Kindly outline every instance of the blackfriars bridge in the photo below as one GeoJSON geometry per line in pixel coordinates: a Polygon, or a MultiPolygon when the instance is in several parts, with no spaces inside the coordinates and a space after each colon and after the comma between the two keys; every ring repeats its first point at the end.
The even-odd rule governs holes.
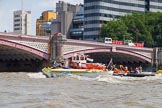
{"type": "Polygon", "coordinates": [[[155,64],[157,65],[161,63],[160,58],[162,54],[161,55],[161,50],[160,50],[156,48],[155,49],[151,48],[132,47],[124,45],[117,45],[107,44],[99,42],[86,41],[78,40],[66,39],[60,34],[62,33],[57,33],[50,37],[44,36],[33,36],[25,35],[10,33],[6,33],[0,32],[0,71],[39,71],[43,66],[47,66],[50,65],[51,61],[61,58],[66,59],[70,58],[76,53],[81,53],[90,55],[90,57],[94,59],[94,62],[101,62],[107,64],[112,57],[114,63],[119,64],[142,64],[155,64]]]}

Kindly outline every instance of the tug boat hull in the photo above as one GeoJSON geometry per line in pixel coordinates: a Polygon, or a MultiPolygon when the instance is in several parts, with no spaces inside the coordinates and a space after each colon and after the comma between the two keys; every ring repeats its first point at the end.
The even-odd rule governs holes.
{"type": "Polygon", "coordinates": [[[95,69],[91,70],[83,69],[68,69],[58,68],[54,69],[50,68],[44,68],[43,67],[42,72],[47,78],[50,78],[54,77],[63,76],[69,74],[75,74],[83,76],[96,76],[97,75],[109,73],[109,71],[107,70],[103,71],[105,70],[99,70],[95,69]]]}

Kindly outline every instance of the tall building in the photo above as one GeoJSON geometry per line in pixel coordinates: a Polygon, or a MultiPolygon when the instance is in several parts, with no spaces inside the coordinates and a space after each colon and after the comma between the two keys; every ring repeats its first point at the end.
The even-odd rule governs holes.
{"type": "Polygon", "coordinates": [[[13,20],[14,24],[13,22],[13,29],[15,30],[12,30],[16,33],[22,34],[31,35],[31,11],[19,10],[18,11],[14,11],[14,15],[13,20]]]}
{"type": "Polygon", "coordinates": [[[153,12],[157,12],[158,11],[162,12],[162,0],[145,0],[148,6],[149,11],[153,12]]]}
{"type": "Polygon", "coordinates": [[[37,18],[36,25],[36,35],[43,36],[47,36],[51,35],[51,24],[52,20],[56,19],[56,12],[54,12],[50,10],[42,12],[42,14],[38,20],[37,18]]]}
{"type": "Polygon", "coordinates": [[[84,22],[84,39],[87,40],[92,40],[97,41],[100,37],[100,33],[102,24],[106,22],[115,19],[113,18],[118,18],[121,16],[125,15],[129,13],[135,12],[142,13],[148,11],[156,12],[157,11],[162,11],[162,1],[160,0],[84,0],[84,22]]]}
{"type": "Polygon", "coordinates": [[[54,22],[53,20],[52,27],[52,31],[51,31],[52,33],[57,32],[61,32],[62,34],[67,36],[67,38],[70,38],[70,29],[71,29],[73,25],[72,24],[72,20],[73,18],[83,5],[82,6],[80,5],[75,5],[63,2],[64,1],[59,1],[57,4],[56,2],[56,6],[57,18],[54,22]]]}
{"type": "Polygon", "coordinates": [[[70,38],[72,39],[83,40],[84,39],[83,34],[84,28],[83,23],[84,25],[84,9],[83,6],[80,10],[80,12],[79,10],[73,18],[72,21],[72,26],[73,26],[70,30],[70,38]]]}

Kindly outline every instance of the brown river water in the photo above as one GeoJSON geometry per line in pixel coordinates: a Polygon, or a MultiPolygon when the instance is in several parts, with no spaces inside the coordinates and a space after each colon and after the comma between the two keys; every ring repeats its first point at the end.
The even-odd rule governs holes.
{"type": "Polygon", "coordinates": [[[76,75],[71,75],[71,74],[59,77],[53,78],[46,78],[40,73],[30,73],[21,72],[17,73],[0,73],[0,108],[162,108],[162,75],[158,75],[154,76],[139,78],[131,77],[127,77],[113,76],[109,74],[100,75],[93,78],[89,77],[82,76],[76,75]]]}

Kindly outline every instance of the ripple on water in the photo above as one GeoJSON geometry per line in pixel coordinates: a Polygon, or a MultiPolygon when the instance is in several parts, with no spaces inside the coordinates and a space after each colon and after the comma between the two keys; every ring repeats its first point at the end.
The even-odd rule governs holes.
{"type": "MultiPolygon", "coordinates": [[[[26,73],[0,73],[0,95],[1,99],[0,104],[1,107],[15,108],[19,107],[28,108],[28,107],[35,108],[44,108],[48,107],[57,108],[131,108],[157,108],[161,108],[162,103],[161,98],[162,100],[162,94],[161,90],[162,86],[162,79],[160,75],[154,77],[142,78],[117,77],[109,75],[100,75],[93,78],[82,76],[69,75],[64,77],[52,78],[32,78],[26,73]]],[[[38,76],[35,72],[34,75],[38,76]]],[[[38,74],[39,77],[39,72],[38,74]]]]}

